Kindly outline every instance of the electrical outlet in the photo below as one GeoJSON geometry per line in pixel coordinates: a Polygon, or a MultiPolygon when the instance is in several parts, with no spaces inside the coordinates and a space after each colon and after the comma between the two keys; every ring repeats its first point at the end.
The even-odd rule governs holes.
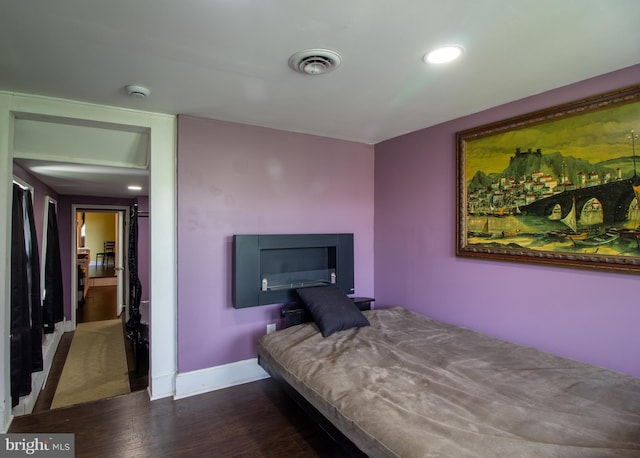
{"type": "Polygon", "coordinates": [[[267,324],[266,331],[267,334],[271,333],[276,331],[276,324],[274,323],[269,323],[271,324],[267,324]]]}

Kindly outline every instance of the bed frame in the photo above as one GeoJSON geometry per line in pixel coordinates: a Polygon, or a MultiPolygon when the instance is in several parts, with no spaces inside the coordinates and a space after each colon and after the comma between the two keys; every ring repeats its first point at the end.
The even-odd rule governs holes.
{"type": "Polygon", "coordinates": [[[258,363],[284,390],[303,411],[315,422],[345,451],[348,456],[356,458],[362,457],[363,458],[368,457],[361,450],[310,403],[278,373],[265,361],[258,356],[258,363]]]}
{"type": "MultiPolygon", "coordinates": [[[[332,423],[310,403],[277,372],[268,363],[258,356],[258,363],[284,390],[302,409],[311,418],[338,444],[342,447],[349,456],[354,457],[368,457],[332,423]]],[[[283,323],[285,328],[312,321],[311,317],[304,307],[299,304],[295,303],[286,305],[281,308],[281,314],[283,318],[283,323]]],[[[376,299],[365,297],[353,297],[351,298],[360,310],[370,310],[372,302],[376,299]]]]}
{"type": "Polygon", "coordinates": [[[626,375],[515,344],[452,325],[438,322],[401,307],[393,307],[367,313],[371,327],[339,337],[323,345],[317,325],[304,324],[279,334],[264,337],[258,344],[258,363],[334,442],[349,456],[399,456],[428,454],[435,451],[452,456],[482,450],[483,456],[492,456],[500,450],[523,456],[559,456],[563,454],[593,456],[620,456],[640,450],[637,429],[640,419],[638,391],[640,380],[626,375]],[[391,377],[372,378],[366,369],[369,365],[395,375],[391,377]],[[396,367],[396,360],[407,355],[409,367],[396,367]],[[434,350],[427,345],[435,335],[439,340],[440,347],[434,350]],[[412,338],[406,346],[400,344],[408,332],[412,338]],[[317,379],[311,375],[326,369],[325,363],[330,368],[317,379]],[[536,367],[543,370],[539,377],[530,377],[536,367]],[[487,411],[495,412],[494,419],[483,417],[487,411]],[[366,351],[381,346],[388,352],[366,351]],[[575,423],[565,431],[564,425],[573,419],[575,423]],[[383,422],[389,416],[393,424],[383,422]],[[350,357],[361,358],[356,364],[350,357]]]}

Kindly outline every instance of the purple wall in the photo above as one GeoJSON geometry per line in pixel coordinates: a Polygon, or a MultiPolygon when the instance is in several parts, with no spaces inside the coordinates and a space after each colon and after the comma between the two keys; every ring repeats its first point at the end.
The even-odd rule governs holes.
{"type": "Polygon", "coordinates": [[[231,300],[231,249],[233,234],[282,233],[354,233],[355,249],[355,288],[358,295],[368,296],[373,294],[373,203],[374,155],[372,146],[321,137],[185,116],[178,117],[177,186],[178,230],[178,372],[185,372],[256,357],[256,340],[264,334],[267,322],[279,322],[279,307],[273,305],[234,310],[231,300]]]}
{"type": "Polygon", "coordinates": [[[634,275],[460,258],[455,257],[456,209],[456,164],[455,133],[461,130],[638,83],[640,79],[640,64],[632,67],[511,103],[375,145],[375,288],[376,306],[401,305],[437,319],[461,325],[502,338],[601,366],[639,376],[640,316],[639,277],[634,275]]]}

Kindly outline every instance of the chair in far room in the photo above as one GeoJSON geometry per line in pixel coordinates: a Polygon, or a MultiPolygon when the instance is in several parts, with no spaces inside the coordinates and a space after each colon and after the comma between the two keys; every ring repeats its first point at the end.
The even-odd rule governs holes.
{"type": "Polygon", "coordinates": [[[104,241],[103,246],[103,252],[96,253],[96,265],[99,261],[100,257],[102,257],[102,265],[109,266],[109,260],[112,260],[115,267],[115,241],[104,241]]]}

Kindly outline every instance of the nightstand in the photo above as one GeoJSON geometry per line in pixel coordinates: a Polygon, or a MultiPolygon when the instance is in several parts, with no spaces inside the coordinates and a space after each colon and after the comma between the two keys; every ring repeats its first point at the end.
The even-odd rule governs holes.
{"type": "Polygon", "coordinates": [[[362,297],[351,297],[351,299],[358,307],[361,311],[367,310],[371,310],[371,303],[375,301],[375,299],[374,298],[362,297]]]}

